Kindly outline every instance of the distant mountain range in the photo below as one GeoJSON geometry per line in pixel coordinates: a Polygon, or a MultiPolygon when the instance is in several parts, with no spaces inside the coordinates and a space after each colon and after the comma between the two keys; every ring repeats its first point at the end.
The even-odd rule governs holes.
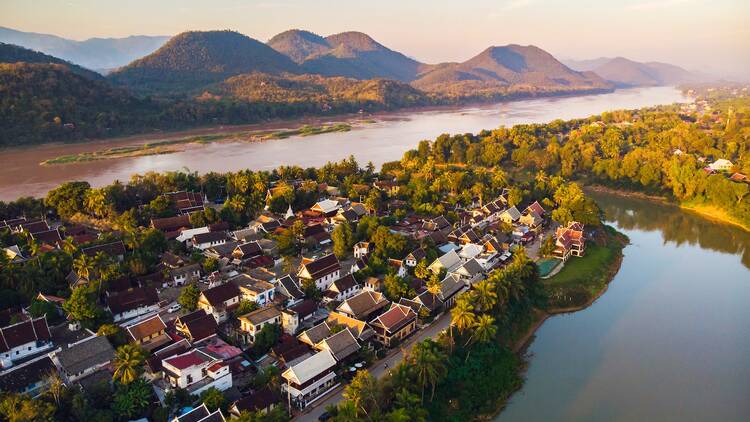
{"type": "Polygon", "coordinates": [[[136,59],[151,53],[169,40],[169,36],[131,36],[123,38],[92,38],[82,41],[76,41],[52,35],[20,31],[0,26],[0,42],[17,45],[48,54],[90,69],[102,72],[125,65],[136,59]]]}
{"type": "Polygon", "coordinates": [[[69,62],[49,55],[10,44],[0,43],[0,63],[16,63],[21,62],[39,64],[55,64],[67,67],[71,72],[90,79],[97,80],[104,79],[101,75],[93,71],[84,68],[69,62]]]}
{"type": "Polygon", "coordinates": [[[657,62],[638,62],[621,57],[611,58],[602,57],[597,59],[585,60],[566,60],[565,63],[571,68],[582,71],[591,71],[620,87],[651,86],[662,86],[701,81],[706,77],[688,71],[678,66],[657,62]]]}

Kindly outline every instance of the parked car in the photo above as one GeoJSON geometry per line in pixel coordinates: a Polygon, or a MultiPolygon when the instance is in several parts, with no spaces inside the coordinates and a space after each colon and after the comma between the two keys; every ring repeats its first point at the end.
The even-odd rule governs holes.
{"type": "Polygon", "coordinates": [[[183,307],[179,304],[176,303],[172,305],[166,310],[170,313],[173,313],[178,311],[183,307]]]}
{"type": "Polygon", "coordinates": [[[328,412],[323,412],[318,418],[319,421],[326,421],[332,418],[332,415],[328,412]]]}

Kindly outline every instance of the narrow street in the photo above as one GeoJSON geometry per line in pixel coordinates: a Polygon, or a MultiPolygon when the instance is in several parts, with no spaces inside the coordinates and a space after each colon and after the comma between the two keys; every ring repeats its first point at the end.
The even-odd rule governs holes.
{"type": "MultiPolygon", "coordinates": [[[[400,347],[391,351],[387,357],[377,362],[367,370],[374,376],[379,378],[384,374],[386,370],[395,367],[403,358],[402,348],[408,350],[417,342],[429,338],[434,338],[442,331],[448,328],[451,320],[449,312],[445,312],[427,327],[419,331],[411,337],[400,347]]],[[[344,387],[343,385],[331,392],[329,392],[327,396],[317,401],[302,414],[297,417],[293,420],[302,422],[313,421],[317,421],[319,416],[323,413],[328,405],[337,403],[343,399],[342,395],[344,387]]]]}

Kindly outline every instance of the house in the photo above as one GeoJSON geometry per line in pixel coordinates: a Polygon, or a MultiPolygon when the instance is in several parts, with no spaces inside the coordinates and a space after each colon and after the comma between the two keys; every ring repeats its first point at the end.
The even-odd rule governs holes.
{"type": "Polygon", "coordinates": [[[333,216],[337,213],[341,206],[338,201],[327,199],[318,202],[311,207],[310,210],[326,216],[333,216]]]}
{"type": "Polygon", "coordinates": [[[458,274],[448,274],[441,282],[441,289],[437,296],[445,308],[451,308],[455,303],[456,299],[460,294],[468,289],[468,288],[464,280],[458,274]]]}
{"type": "Polygon", "coordinates": [[[374,244],[370,242],[359,242],[354,245],[353,250],[353,254],[355,259],[359,259],[364,257],[370,254],[374,249],[374,244]]]}
{"type": "Polygon", "coordinates": [[[299,335],[297,337],[299,341],[313,347],[320,342],[331,335],[331,331],[330,327],[327,322],[323,322],[303,332],[299,335]]]}
{"type": "Polygon", "coordinates": [[[202,250],[205,250],[211,247],[224,244],[227,242],[227,236],[225,231],[217,231],[215,232],[211,232],[198,234],[192,237],[191,242],[192,247],[202,250]]]}
{"type": "Polygon", "coordinates": [[[731,180],[735,182],[748,182],[748,177],[745,175],[741,173],[735,172],[730,176],[730,180],[731,180]]]}
{"type": "Polygon", "coordinates": [[[546,214],[546,211],[541,205],[538,201],[535,201],[527,207],[524,212],[524,213],[533,212],[542,217],[546,214]]]}
{"type": "Polygon", "coordinates": [[[114,258],[121,262],[124,260],[124,255],[126,254],[126,250],[124,245],[122,241],[118,241],[110,243],[92,246],[85,248],[81,249],[81,252],[92,258],[96,256],[98,253],[102,253],[107,256],[114,258]]]}
{"type": "Polygon", "coordinates": [[[427,291],[425,291],[413,298],[411,301],[419,304],[423,307],[427,309],[430,314],[434,314],[443,306],[443,302],[440,298],[440,294],[435,295],[427,291]]]}
{"type": "Polygon", "coordinates": [[[200,294],[197,307],[204,310],[215,318],[218,323],[226,321],[228,317],[228,312],[235,308],[239,305],[241,293],[239,287],[231,281],[205,290],[200,294]]]}
{"type": "Polygon", "coordinates": [[[232,257],[237,260],[244,261],[259,256],[263,254],[263,250],[258,242],[254,241],[255,242],[248,242],[237,245],[232,252],[232,257]]]}
{"type": "Polygon", "coordinates": [[[167,358],[162,361],[165,381],[173,388],[179,388],[186,389],[191,395],[197,395],[213,386],[222,392],[232,387],[232,375],[229,367],[222,359],[216,358],[199,349],[193,349],[185,353],[167,358]]]}
{"type": "Polygon", "coordinates": [[[541,227],[544,221],[542,217],[535,211],[531,210],[527,210],[519,219],[519,223],[527,227],[533,231],[538,231],[541,227]]]}
{"type": "Polygon", "coordinates": [[[302,235],[304,240],[306,244],[311,245],[315,245],[316,248],[322,245],[330,244],[332,241],[331,236],[322,224],[314,224],[305,227],[302,235]]]}
{"type": "Polygon", "coordinates": [[[365,290],[342,302],[335,310],[352,318],[369,321],[382,312],[384,308],[388,306],[389,302],[382,293],[365,290]]]}
{"type": "Polygon", "coordinates": [[[209,411],[203,402],[201,405],[173,419],[172,422],[226,422],[220,408],[213,412],[209,411]]]}
{"type": "Polygon", "coordinates": [[[423,220],[422,229],[433,232],[436,231],[444,231],[450,229],[451,225],[445,217],[441,215],[435,218],[427,220],[423,220]]]}
{"type": "Polygon", "coordinates": [[[57,228],[48,230],[34,233],[31,234],[31,236],[38,244],[43,245],[49,245],[54,247],[60,246],[62,242],[62,238],[57,228]]]}
{"type": "Polygon", "coordinates": [[[565,262],[571,256],[582,257],[585,252],[585,235],[583,231],[583,224],[574,221],[569,223],[566,227],[557,227],[555,234],[556,241],[553,256],[565,262]]]}
{"type": "Polygon", "coordinates": [[[185,265],[185,261],[181,257],[170,252],[167,251],[162,254],[161,262],[164,266],[172,269],[181,267],[185,265]]]}
{"type": "Polygon", "coordinates": [[[333,327],[340,326],[349,330],[360,343],[369,343],[375,334],[371,327],[364,321],[358,320],[337,312],[330,312],[326,321],[328,327],[333,327]]]}
{"type": "Polygon", "coordinates": [[[383,284],[383,280],[379,279],[380,278],[370,276],[366,278],[363,284],[363,291],[379,292],[382,291],[383,284]]]}
{"type": "Polygon", "coordinates": [[[204,226],[202,227],[186,229],[181,229],[179,234],[176,238],[177,241],[185,244],[185,246],[190,246],[191,243],[194,236],[201,234],[205,234],[210,232],[209,226],[204,226]]]}
{"type": "Polygon", "coordinates": [[[337,362],[342,362],[359,351],[360,345],[357,340],[348,329],[344,329],[330,336],[316,344],[315,348],[320,351],[327,350],[331,353],[337,362]]]}
{"type": "Polygon", "coordinates": [[[174,286],[181,286],[199,280],[201,276],[201,265],[197,263],[170,269],[169,272],[170,278],[174,286]]]}
{"type": "Polygon", "coordinates": [[[340,209],[336,215],[331,219],[332,224],[336,225],[345,223],[354,224],[359,221],[360,215],[354,210],[350,208],[346,210],[340,209]]]}
{"type": "Polygon", "coordinates": [[[723,172],[731,170],[731,169],[734,165],[731,161],[721,158],[722,159],[718,159],[712,163],[710,163],[707,167],[714,171],[719,172],[723,172]]]}
{"type": "Polygon", "coordinates": [[[394,196],[398,194],[400,187],[398,183],[394,180],[384,180],[380,181],[375,181],[373,184],[374,187],[390,196],[394,196]]]}
{"type": "Polygon", "coordinates": [[[458,277],[468,286],[478,281],[483,278],[483,272],[484,270],[481,264],[475,259],[470,259],[462,264],[457,268],[449,273],[458,277]]]}
{"type": "Polygon", "coordinates": [[[318,308],[317,303],[311,299],[306,299],[282,311],[282,327],[287,334],[293,335],[297,333],[301,324],[310,319],[314,316],[315,312],[318,308]]]}
{"type": "Polygon", "coordinates": [[[19,245],[13,245],[9,247],[3,249],[5,253],[10,262],[19,263],[25,261],[27,258],[23,256],[22,252],[18,246],[19,245]]]}
{"type": "Polygon", "coordinates": [[[287,381],[281,387],[283,393],[288,395],[290,401],[297,407],[303,409],[312,401],[319,396],[325,393],[334,386],[336,376],[334,370],[337,362],[330,351],[325,350],[315,354],[308,358],[290,367],[282,373],[282,377],[287,381]]]}
{"type": "Polygon", "coordinates": [[[175,321],[175,327],[177,332],[181,334],[192,343],[196,343],[208,338],[215,336],[218,328],[217,322],[213,315],[202,309],[197,310],[179,317],[175,321]]]}
{"type": "Polygon", "coordinates": [[[398,304],[393,304],[390,309],[373,320],[370,324],[374,330],[377,341],[387,347],[394,346],[416,330],[417,313],[410,307],[398,304]]]}
{"type": "Polygon", "coordinates": [[[507,224],[511,224],[519,220],[521,216],[520,211],[514,206],[503,211],[499,216],[499,220],[507,224]]]}
{"type": "Polygon", "coordinates": [[[390,258],[389,257],[388,262],[389,268],[399,277],[405,277],[407,273],[407,271],[402,260],[398,260],[390,258]]]}
{"type": "Polygon", "coordinates": [[[45,316],[34,319],[29,319],[0,328],[0,365],[4,368],[10,368],[14,363],[29,357],[53,349],[53,344],[45,316]]]}
{"type": "Polygon", "coordinates": [[[107,308],[113,316],[114,322],[126,320],[157,311],[159,308],[159,299],[156,289],[152,287],[136,287],[107,296],[107,308]]]}
{"type": "Polygon", "coordinates": [[[296,275],[302,279],[306,279],[314,282],[317,288],[323,291],[327,290],[331,283],[339,278],[341,269],[339,261],[334,254],[329,254],[315,260],[303,258],[302,263],[296,275]]]}
{"type": "Polygon", "coordinates": [[[281,323],[281,312],[274,306],[264,308],[258,309],[242,316],[238,317],[240,324],[240,329],[244,336],[244,341],[247,343],[254,343],[256,337],[265,325],[274,324],[280,327],[281,323]]]}
{"type": "Polygon", "coordinates": [[[324,292],[324,297],[334,301],[343,301],[353,296],[361,291],[361,287],[352,274],[350,274],[336,280],[331,284],[326,292],[324,292]]]}
{"type": "Polygon", "coordinates": [[[179,215],[181,216],[162,218],[156,218],[151,220],[151,227],[156,229],[162,231],[167,239],[175,239],[180,233],[181,229],[188,229],[192,227],[190,220],[189,215],[179,215]]]}
{"type": "Polygon", "coordinates": [[[464,245],[463,245],[458,253],[462,260],[469,260],[474,258],[480,255],[484,251],[484,247],[481,245],[473,243],[469,243],[464,245]]]}
{"type": "Polygon", "coordinates": [[[33,398],[37,397],[46,391],[47,384],[47,377],[51,374],[57,373],[57,368],[51,358],[47,355],[43,355],[6,370],[0,371],[0,391],[7,392],[14,392],[27,394],[33,398]]]}
{"type": "Polygon", "coordinates": [[[278,393],[267,387],[265,387],[241,398],[230,405],[229,412],[233,417],[239,418],[242,412],[259,412],[262,414],[266,414],[272,410],[277,406],[281,404],[281,399],[278,393]]]}
{"type": "Polygon", "coordinates": [[[109,365],[114,360],[115,354],[114,349],[106,337],[102,336],[92,336],[73,344],[68,347],[57,352],[53,355],[53,359],[60,369],[60,374],[66,383],[71,383],[90,375],[109,365]]]}
{"type": "Polygon", "coordinates": [[[418,248],[410,253],[404,258],[404,262],[406,266],[413,268],[422,260],[426,258],[426,253],[423,248],[418,248]]]}
{"type": "Polygon", "coordinates": [[[298,283],[291,275],[287,274],[277,280],[277,282],[275,286],[277,294],[282,295],[287,298],[286,306],[292,306],[295,304],[300,302],[304,297],[304,293],[301,291],[298,283]]]}
{"type": "Polygon", "coordinates": [[[159,314],[155,315],[127,325],[123,326],[128,336],[130,341],[138,345],[147,351],[151,351],[168,343],[171,342],[171,338],[166,334],[166,325],[159,314]]]}
{"type": "Polygon", "coordinates": [[[267,305],[273,301],[276,286],[270,282],[263,280],[254,278],[247,274],[242,273],[234,277],[229,280],[228,284],[234,284],[239,287],[240,295],[240,300],[245,300],[257,303],[260,307],[267,305]]]}
{"type": "Polygon", "coordinates": [[[443,270],[449,272],[460,266],[462,262],[461,258],[455,250],[450,250],[450,251],[439,257],[428,266],[428,269],[435,274],[439,274],[443,270]]]}

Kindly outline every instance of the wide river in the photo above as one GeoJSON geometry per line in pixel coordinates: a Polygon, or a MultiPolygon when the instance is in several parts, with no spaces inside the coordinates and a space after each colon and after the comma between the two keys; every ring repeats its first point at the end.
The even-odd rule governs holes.
{"type": "Polygon", "coordinates": [[[108,184],[116,180],[127,181],[132,174],[150,171],[167,171],[188,169],[202,173],[213,171],[222,172],[242,169],[269,170],[284,164],[305,166],[319,166],[328,161],[335,161],[353,155],[363,164],[370,160],[378,167],[385,162],[399,159],[407,149],[415,147],[420,140],[433,139],[442,133],[465,133],[523,123],[542,123],[554,120],[584,117],[609,110],[635,108],[686,101],[678,90],[668,87],[617,90],[608,94],[526,100],[466,108],[394,113],[373,116],[377,123],[358,125],[353,131],[257,142],[219,142],[206,145],[190,145],[183,151],[171,154],[48,166],[39,166],[41,161],[58,156],[146,142],[137,138],[114,141],[102,141],[86,144],[58,144],[0,151],[0,200],[12,200],[22,196],[44,196],[46,192],[64,181],[85,180],[96,186],[108,184]]]}
{"type": "Polygon", "coordinates": [[[715,223],[676,208],[648,201],[597,194],[596,199],[610,223],[629,236],[631,244],[625,248],[622,266],[606,293],[590,307],[582,311],[550,318],[542,325],[529,349],[530,359],[526,383],[496,420],[501,421],[750,421],[750,234],[732,226],[715,223]]]}

